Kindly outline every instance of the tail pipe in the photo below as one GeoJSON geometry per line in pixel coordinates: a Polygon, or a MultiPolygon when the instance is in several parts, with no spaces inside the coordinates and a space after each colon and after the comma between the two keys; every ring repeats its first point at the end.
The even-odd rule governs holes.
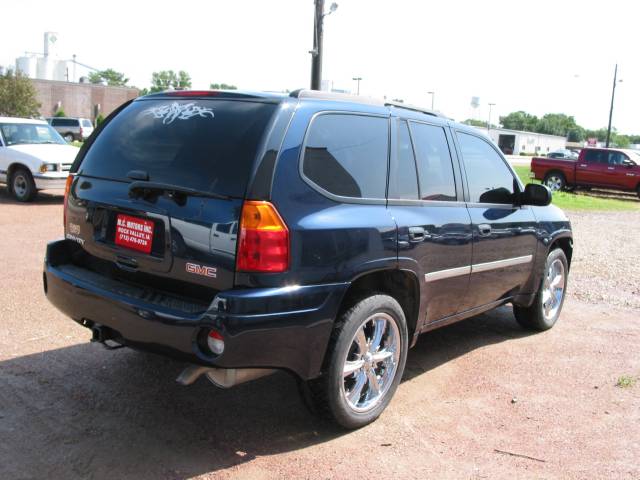
{"type": "Polygon", "coordinates": [[[249,368],[243,369],[226,369],[191,365],[184,370],[178,377],[176,381],[182,385],[189,385],[195,382],[200,376],[205,375],[215,385],[221,388],[230,388],[236,385],[248,382],[275,373],[276,369],[249,368]]]}

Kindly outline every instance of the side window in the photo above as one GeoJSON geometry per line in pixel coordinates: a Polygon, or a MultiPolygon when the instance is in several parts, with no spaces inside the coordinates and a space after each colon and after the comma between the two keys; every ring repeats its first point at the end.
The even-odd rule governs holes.
{"type": "Polygon", "coordinates": [[[618,165],[622,165],[624,160],[628,158],[626,155],[621,152],[609,152],[608,155],[608,161],[609,165],[613,166],[618,165]]]}
{"type": "Polygon", "coordinates": [[[56,126],[60,126],[60,122],[61,120],[55,118],[50,121],[51,125],[55,127],[56,126]]]}
{"type": "Polygon", "coordinates": [[[386,191],[388,152],[388,118],[349,114],[321,114],[312,121],[307,137],[303,161],[303,172],[306,177],[320,187],[335,195],[356,198],[384,199],[386,191]]]}
{"type": "Polygon", "coordinates": [[[493,203],[512,204],[517,184],[515,178],[503,160],[488,142],[478,137],[458,131],[457,135],[459,141],[469,187],[470,202],[477,203],[493,203]]]}
{"type": "Polygon", "coordinates": [[[456,201],[456,189],[451,154],[443,127],[411,122],[411,132],[416,151],[420,192],[421,198],[425,200],[456,201]]]}
{"type": "Polygon", "coordinates": [[[607,153],[601,150],[585,150],[584,160],[585,162],[593,164],[603,163],[604,164],[608,163],[607,153]]]}
{"type": "Polygon", "coordinates": [[[397,146],[396,157],[392,160],[389,177],[389,188],[388,197],[391,199],[402,199],[419,200],[418,184],[415,159],[408,126],[406,121],[399,121],[398,125],[396,142],[397,146]]]}

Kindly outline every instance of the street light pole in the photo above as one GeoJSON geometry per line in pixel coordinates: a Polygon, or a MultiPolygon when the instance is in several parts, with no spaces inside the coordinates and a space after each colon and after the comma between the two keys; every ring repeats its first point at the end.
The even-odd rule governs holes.
{"type": "Polygon", "coordinates": [[[490,132],[491,121],[491,117],[492,107],[495,106],[495,103],[488,103],[489,107],[489,113],[487,125],[487,132],[490,132]]]}
{"type": "Polygon", "coordinates": [[[360,89],[360,82],[362,79],[362,77],[354,77],[351,79],[357,82],[357,95],[359,95],[360,89]]]}
{"type": "Polygon", "coordinates": [[[606,139],[606,148],[609,148],[610,142],[610,137],[612,125],[612,116],[614,104],[615,91],[616,87],[617,79],[617,63],[615,66],[613,84],[611,98],[611,102],[609,116],[608,127],[606,139]]]}
{"type": "Polygon", "coordinates": [[[431,95],[431,110],[434,111],[434,100],[435,92],[431,91],[429,91],[428,94],[431,95]]]}
{"type": "Polygon", "coordinates": [[[322,53],[323,37],[323,22],[324,0],[315,0],[314,25],[313,50],[310,52],[312,56],[311,77],[311,90],[320,90],[321,88],[322,53]]]}
{"type": "Polygon", "coordinates": [[[328,12],[324,13],[324,0],[315,0],[314,21],[314,26],[313,49],[309,52],[312,56],[311,81],[311,90],[321,90],[322,67],[323,45],[323,23],[324,17],[336,11],[338,7],[337,3],[332,3],[328,12]]]}

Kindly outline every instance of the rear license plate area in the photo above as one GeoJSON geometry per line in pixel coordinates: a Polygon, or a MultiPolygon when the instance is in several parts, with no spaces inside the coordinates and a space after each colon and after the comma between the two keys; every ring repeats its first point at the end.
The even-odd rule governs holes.
{"type": "Polygon", "coordinates": [[[150,220],[123,214],[117,214],[116,219],[116,224],[114,242],[116,245],[147,254],[151,254],[154,235],[154,222],[150,220]]]}

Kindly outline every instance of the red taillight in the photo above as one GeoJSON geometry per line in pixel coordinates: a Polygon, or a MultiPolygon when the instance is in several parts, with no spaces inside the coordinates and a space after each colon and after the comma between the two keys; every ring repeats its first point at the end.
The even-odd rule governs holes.
{"type": "Polygon", "coordinates": [[[71,187],[73,180],[73,176],[69,175],[67,178],[64,192],[63,213],[63,227],[66,231],[66,220],[67,212],[68,198],[70,193],[71,187]]]}
{"type": "Polygon", "coordinates": [[[262,272],[285,272],[289,267],[289,233],[287,227],[275,208],[271,203],[263,201],[245,201],[242,210],[238,250],[236,265],[237,270],[241,271],[262,272]]]}
{"type": "Polygon", "coordinates": [[[83,129],[84,128],[80,127],[80,137],[84,136],[83,135],[83,129]]]}

